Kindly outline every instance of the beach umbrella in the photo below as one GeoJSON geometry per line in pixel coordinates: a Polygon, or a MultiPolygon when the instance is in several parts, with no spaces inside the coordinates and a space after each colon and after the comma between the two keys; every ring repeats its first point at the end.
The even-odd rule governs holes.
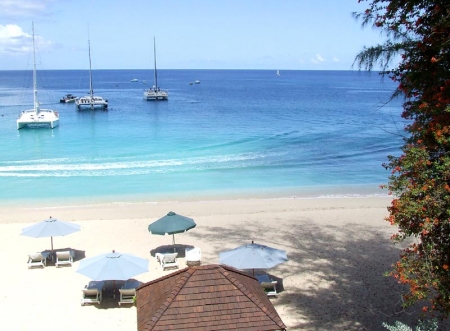
{"type": "Polygon", "coordinates": [[[86,276],[95,281],[110,280],[126,280],[134,276],[148,271],[148,260],[131,254],[116,252],[114,250],[111,252],[102,254],[89,258],[84,259],[80,261],[77,272],[86,276]]]}
{"type": "Polygon", "coordinates": [[[131,254],[116,252],[114,250],[111,252],[102,254],[89,258],[81,260],[78,268],[76,272],[81,274],[95,281],[103,281],[112,280],[114,284],[114,298],[115,296],[115,280],[127,280],[139,274],[148,272],[148,260],[131,254]]]}
{"type": "Polygon", "coordinates": [[[148,231],[153,234],[162,235],[168,234],[173,236],[173,244],[175,244],[174,234],[178,233],[182,233],[194,228],[196,224],[193,219],[177,214],[171,211],[165,216],[159,219],[148,226],[148,231]]]}
{"type": "Polygon", "coordinates": [[[36,224],[27,227],[22,230],[21,235],[38,238],[41,237],[51,237],[51,249],[53,252],[53,236],[64,236],[75,232],[80,231],[80,225],[68,222],[55,219],[50,216],[50,218],[36,224]]]}
{"type": "Polygon", "coordinates": [[[238,269],[253,269],[253,274],[255,269],[269,269],[288,260],[286,251],[273,248],[263,245],[255,244],[252,240],[252,243],[240,246],[231,250],[226,251],[219,253],[219,259],[220,263],[234,267],[238,269]]]}

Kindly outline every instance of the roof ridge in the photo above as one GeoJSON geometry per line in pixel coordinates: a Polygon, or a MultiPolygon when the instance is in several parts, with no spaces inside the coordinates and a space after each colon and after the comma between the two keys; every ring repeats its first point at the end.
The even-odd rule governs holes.
{"type": "MultiPolygon", "coordinates": [[[[250,300],[263,312],[265,316],[267,316],[277,325],[283,330],[285,329],[284,323],[281,321],[280,316],[272,316],[273,312],[268,309],[267,308],[258,297],[254,295],[252,291],[251,291],[235,277],[228,271],[226,271],[221,273],[228,279],[250,300]],[[276,317],[280,318],[281,324],[276,320],[276,317]]],[[[249,277],[253,277],[246,274],[240,271],[239,274],[249,277]]],[[[222,269],[228,269],[227,267],[222,269]]],[[[276,312],[275,308],[274,309],[276,312]]]]}

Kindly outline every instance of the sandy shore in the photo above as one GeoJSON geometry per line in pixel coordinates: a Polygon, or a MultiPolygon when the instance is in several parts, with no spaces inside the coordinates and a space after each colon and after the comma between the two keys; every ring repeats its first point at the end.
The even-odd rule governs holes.
{"type": "MultiPolygon", "coordinates": [[[[0,308],[3,313],[2,325],[11,330],[127,330],[136,330],[136,310],[134,306],[119,307],[111,298],[106,298],[101,306],[80,306],[81,290],[90,280],[77,272],[78,261],[71,267],[56,268],[51,265],[43,269],[27,269],[27,253],[50,249],[50,238],[32,238],[19,235],[22,228],[52,216],[61,220],[72,221],[81,225],[82,231],[67,236],[54,238],[54,249],[69,247],[88,257],[114,250],[129,253],[150,259],[150,272],[136,276],[137,280],[146,282],[171,272],[163,272],[149,251],[160,246],[171,244],[171,237],[148,234],[147,225],[171,211],[194,218],[198,226],[184,234],[176,235],[176,243],[201,247],[203,264],[218,263],[218,252],[253,241],[286,250],[289,261],[266,272],[281,280],[284,290],[272,302],[289,330],[386,330],[380,323],[399,320],[410,324],[418,318],[417,314],[404,314],[400,305],[399,285],[383,274],[398,257],[400,247],[391,245],[389,238],[395,229],[384,220],[390,200],[386,198],[287,199],[264,199],[209,201],[101,204],[97,205],[42,207],[35,206],[4,208],[0,209],[1,256],[0,261],[3,271],[0,276],[2,286],[0,308]]],[[[185,266],[184,258],[179,258],[180,265],[185,266]]]]}

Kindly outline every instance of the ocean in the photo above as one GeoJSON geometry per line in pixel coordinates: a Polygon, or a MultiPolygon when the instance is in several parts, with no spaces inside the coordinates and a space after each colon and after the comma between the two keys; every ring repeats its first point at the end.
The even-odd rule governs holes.
{"type": "Polygon", "coordinates": [[[43,203],[85,203],[255,197],[331,197],[388,195],[378,186],[387,182],[389,174],[383,167],[388,155],[400,155],[404,123],[400,116],[402,99],[389,101],[396,85],[387,78],[383,80],[378,74],[353,71],[305,71],[281,70],[278,77],[275,70],[158,70],[158,86],[169,91],[169,101],[143,101],[143,90],[153,85],[153,70],[93,70],[94,93],[110,101],[108,111],[77,110],[75,104],[60,104],[59,99],[69,92],[77,96],[87,95],[89,88],[88,70],[38,71],[38,93],[41,107],[55,109],[60,113],[60,126],[54,129],[16,129],[16,118],[22,110],[32,108],[32,72],[25,71],[0,71],[0,204],[43,203]],[[197,79],[200,83],[191,85],[197,79]]]}

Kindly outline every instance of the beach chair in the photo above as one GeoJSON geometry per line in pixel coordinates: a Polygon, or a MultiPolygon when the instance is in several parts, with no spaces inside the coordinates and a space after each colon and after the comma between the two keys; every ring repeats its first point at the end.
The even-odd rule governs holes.
{"type": "Polygon", "coordinates": [[[267,274],[264,274],[260,275],[255,275],[255,277],[259,282],[263,289],[265,291],[268,296],[277,296],[278,294],[276,289],[277,283],[277,281],[272,280],[267,274]]]}
{"type": "Polygon", "coordinates": [[[201,249],[198,247],[189,247],[185,249],[185,253],[186,263],[188,266],[193,265],[200,265],[201,263],[201,249]]]}
{"type": "Polygon", "coordinates": [[[28,267],[29,269],[36,266],[45,267],[46,265],[46,257],[41,253],[40,252],[36,253],[28,254],[28,263],[27,261],[28,267]]]}
{"type": "Polygon", "coordinates": [[[277,281],[272,281],[268,282],[264,282],[260,283],[264,290],[268,296],[278,296],[278,294],[276,289],[277,283],[277,281]]]}
{"type": "Polygon", "coordinates": [[[88,303],[100,304],[102,300],[102,294],[104,283],[104,281],[91,281],[88,285],[87,284],[83,290],[82,288],[82,295],[81,304],[82,306],[88,303]]]}
{"type": "Polygon", "coordinates": [[[73,262],[74,252],[73,250],[68,250],[70,251],[60,251],[56,252],[56,259],[55,266],[58,267],[62,265],[68,265],[72,266],[73,262]]]}
{"type": "Polygon", "coordinates": [[[168,268],[179,268],[177,260],[178,253],[169,253],[161,254],[163,253],[158,253],[157,252],[156,257],[158,261],[161,265],[162,269],[164,270],[168,268]]]}
{"type": "Polygon", "coordinates": [[[134,299],[136,295],[136,288],[140,286],[141,282],[134,280],[127,280],[123,286],[119,289],[120,297],[119,302],[119,306],[122,304],[134,304],[134,299]]]}

